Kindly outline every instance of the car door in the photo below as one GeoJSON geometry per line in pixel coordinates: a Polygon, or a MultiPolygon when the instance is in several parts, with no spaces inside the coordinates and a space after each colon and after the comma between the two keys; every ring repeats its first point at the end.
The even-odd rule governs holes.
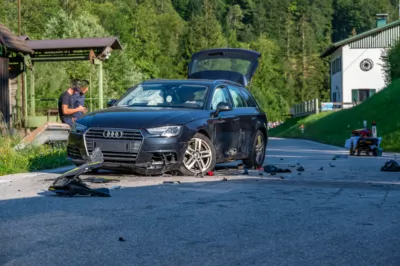
{"type": "MultiPolygon", "coordinates": [[[[230,158],[235,158],[239,144],[239,119],[234,115],[234,110],[220,112],[219,114],[211,118],[210,121],[213,125],[213,143],[216,150],[217,156],[217,161],[221,161],[230,158]]],[[[215,112],[218,104],[222,102],[228,104],[232,106],[231,99],[228,90],[225,86],[218,86],[215,90],[211,102],[210,107],[211,115],[215,112]]]]}
{"type": "Polygon", "coordinates": [[[237,118],[239,125],[238,133],[239,137],[238,157],[237,159],[244,158],[248,155],[252,146],[247,145],[252,141],[249,140],[253,138],[254,131],[253,133],[254,129],[252,126],[253,120],[252,122],[252,117],[253,113],[248,106],[246,99],[243,96],[238,87],[233,85],[227,85],[230,94],[232,99],[234,110],[233,108],[233,113],[237,118]]]}

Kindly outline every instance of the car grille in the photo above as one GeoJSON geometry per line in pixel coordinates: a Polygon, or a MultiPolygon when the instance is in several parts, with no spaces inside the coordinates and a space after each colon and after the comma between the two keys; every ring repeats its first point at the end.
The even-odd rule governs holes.
{"type": "Polygon", "coordinates": [[[140,149],[143,138],[142,133],[138,130],[125,130],[103,129],[89,129],[85,134],[85,138],[86,146],[89,156],[97,146],[99,147],[103,154],[104,162],[118,163],[131,164],[135,162],[140,149]],[[102,134],[106,131],[117,131],[122,132],[122,137],[117,138],[113,137],[107,137],[107,134],[102,134]]]}
{"type": "Polygon", "coordinates": [[[67,148],[68,156],[75,159],[79,159],[83,158],[81,156],[80,150],[77,148],[72,147],[68,146],[67,148]]]}
{"type": "MultiPolygon", "coordinates": [[[[119,140],[133,140],[142,141],[143,138],[141,132],[138,130],[119,130],[123,132],[123,136],[120,138],[117,139],[119,140]]],[[[107,129],[89,129],[86,133],[85,135],[86,139],[110,139],[103,136],[104,131],[109,130],[107,129]]]]}

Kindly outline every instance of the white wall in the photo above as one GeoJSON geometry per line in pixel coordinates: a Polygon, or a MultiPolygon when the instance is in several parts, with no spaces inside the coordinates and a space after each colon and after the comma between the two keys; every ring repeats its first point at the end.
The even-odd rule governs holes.
{"type": "Polygon", "coordinates": [[[343,76],[343,102],[352,102],[352,89],[376,89],[376,93],[377,92],[385,87],[384,75],[383,70],[381,64],[384,64],[380,58],[384,49],[352,49],[347,45],[342,48],[343,53],[342,60],[343,64],[342,68],[343,76]],[[374,64],[373,68],[369,71],[365,71],[361,70],[360,65],[361,61],[368,58],[372,60],[374,64]]]}
{"type": "Polygon", "coordinates": [[[332,62],[333,62],[338,58],[342,56],[343,59],[342,52],[342,48],[338,48],[332,55],[331,62],[331,96],[330,100],[333,101],[333,93],[336,92],[336,102],[342,102],[342,93],[343,95],[342,88],[342,78],[343,66],[343,62],[342,64],[342,68],[341,66],[342,71],[340,71],[332,75],[332,62]]]}

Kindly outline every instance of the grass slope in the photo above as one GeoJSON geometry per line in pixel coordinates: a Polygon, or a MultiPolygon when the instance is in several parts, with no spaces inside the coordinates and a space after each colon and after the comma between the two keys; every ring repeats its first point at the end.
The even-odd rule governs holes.
{"type": "Polygon", "coordinates": [[[19,139],[0,137],[0,176],[4,175],[34,171],[46,169],[51,169],[70,164],[67,158],[67,153],[65,147],[61,147],[53,148],[45,145],[27,148],[21,151],[16,151],[12,149],[19,141],[19,139]]]}
{"type": "Polygon", "coordinates": [[[400,80],[393,83],[389,86],[357,106],[352,108],[339,111],[324,112],[306,117],[290,119],[281,125],[269,131],[269,135],[273,137],[302,138],[343,147],[346,139],[350,137],[352,129],[358,129],[363,127],[363,120],[367,120],[369,129],[373,120],[376,121],[378,136],[382,137],[382,146],[385,151],[400,151],[400,80]],[[302,123],[304,126],[304,135],[302,135],[299,127],[302,123]]]}

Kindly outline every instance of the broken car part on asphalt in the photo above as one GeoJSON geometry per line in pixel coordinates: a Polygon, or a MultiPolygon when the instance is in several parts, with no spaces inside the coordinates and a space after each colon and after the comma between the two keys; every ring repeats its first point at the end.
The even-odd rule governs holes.
{"type": "Polygon", "coordinates": [[[85,184],[79,177],[80,175],[91,171],[98,168],[102,165],[103,161],[103,155],[99,148],[96,148],[93,152],[88,161],[88,162],[72,170],[65,173],[56,179],[52,185],[47,189],[59,196],[66,196],[83,195],[90,196],[111,197],[109,188],[104,188],[92,189],[85,184]]]}

